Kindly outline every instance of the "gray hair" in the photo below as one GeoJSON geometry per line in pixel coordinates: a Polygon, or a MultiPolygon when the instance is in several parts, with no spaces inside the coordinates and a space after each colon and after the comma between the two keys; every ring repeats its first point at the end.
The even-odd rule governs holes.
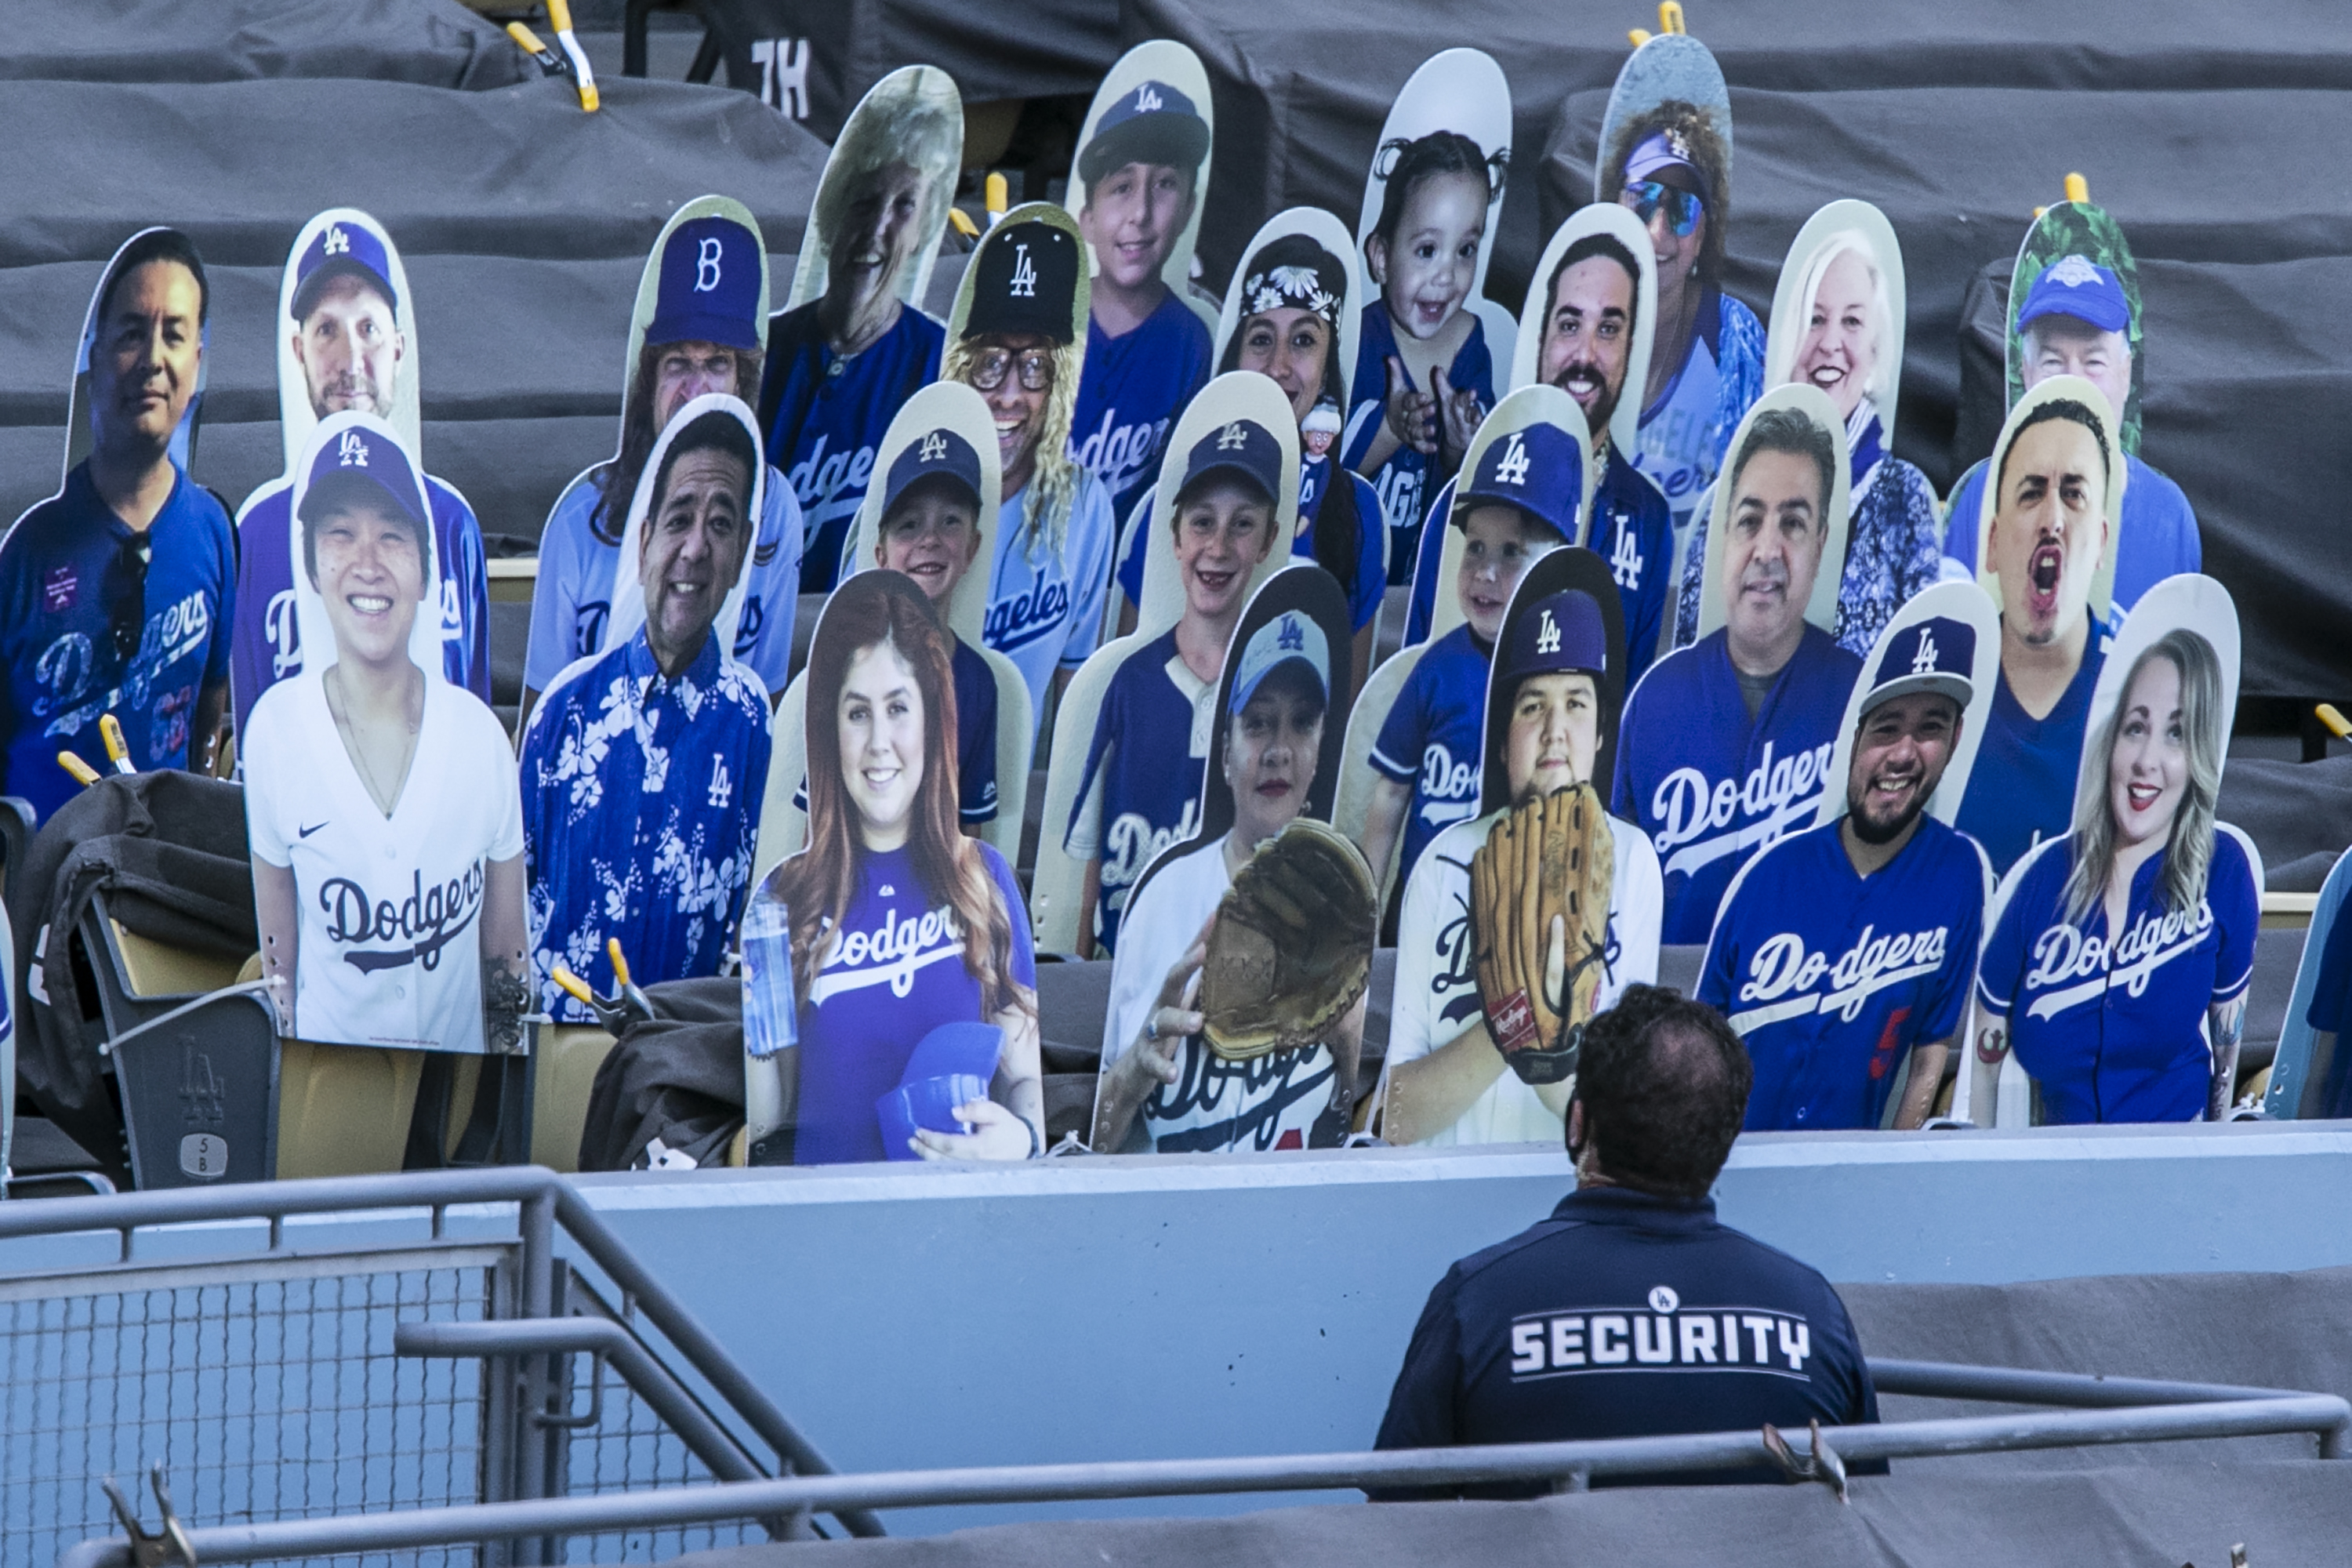
{"type": "Polygon", "coordinates": [[[2205,897],[2213,842],[2221,759],[2224,697],[2220,658],[2210,641],[2195,631],[2176,627],[2138,655],[2118,690],[2115,710],[2104,722],[2086,763],[2095,787],[2078,790],[2073,824],[2074,864],[2065,886],[2065,918],[2070,923],[2080,920],[2100,901],[2114,868],[2116,832],[2109,780],[2116,746],[2127,715],[2130,689],[2148,663],[2160,658],[2171,663],[2179,675],[2183,739],[2189,775],[2168,837],[2161,877],[2161,902],[2169,912],[2192,912],[2205,897]]]}
{"type": "Polygon", "coordinates": [[[925,176],[921,232],[931,233],[942,225],[963,155],[961,104],[950,84],[943,94],[935,83],[945,75],[931,68],[918,68],[898,82],[880,84],[856,110],[835,143],[814,205],[814,220],[827,245],[836,237],[845,211],[859,188],[878,171],[894,163],[904,163],[925,176]]]}

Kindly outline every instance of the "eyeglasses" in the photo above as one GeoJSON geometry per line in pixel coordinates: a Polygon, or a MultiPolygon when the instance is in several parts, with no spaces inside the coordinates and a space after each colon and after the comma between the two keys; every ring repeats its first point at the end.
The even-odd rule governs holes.
{"type": "Polygon", "coordinates": [[[1048,390],[1055,383],[1055,364],[1052,352],[1037,348],[1015,353],[1002,348],[984,351],[972,362],[970,384],[979,391],[989,392],[1001,387],[1017,362],[1020,384],[1024,390],[1034,392],[1048,390]]]}
{"type": "Polygon", "coordinates": [[[1639,220],[1646,226],[1662,208],[1666,214],[1670,230],[1676,237],[1688,237],[1696,228],[1706,209],[1704,200],[1696,194],[1652,181],[1629,182],[1621,193],[1620,204],[1632,209],[1639,220]]]}
{"type": "Polygon", "coordinates": [[[145,581],[152,556],[152,543],[145,532],[126,535],[107,572],[106,595],[110,606],[110,634],[118,664],[126,669],[140,649],[145,624],[145,581]]]}

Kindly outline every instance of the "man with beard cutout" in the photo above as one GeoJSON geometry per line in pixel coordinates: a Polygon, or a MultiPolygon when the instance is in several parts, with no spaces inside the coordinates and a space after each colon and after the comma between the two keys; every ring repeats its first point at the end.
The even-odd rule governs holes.
{"type": "Polygon", "coordinates": [[[1927,811],[1962,736],[1977,637],[1967,622],[1938,616],[1900,629],[1885,640],[1859,713],[1845,791],[1846,812],[1837,820],[1784,838],[1756,855],[1735,879],[1717,915],[1696,995],[1725,1015],[1745,1043],[1756,1069],[1744,1127],[1756,1131],[1919,1126],[1931,1110],[1954,1037],[1960,1029],[1992,878],[1982,849],[1927,811]]]}
{"type": "Polygon", "coordinates": [[[2002,607],[2000,675],[1988,712],[1984,740],[1956,825],[1980,843],[2001,876],[2042,840],[2065,834],[2072,820],[2076,777],[2094,692],[2104,659],[2104,641],[2091,614],[2090,594],[2105,546],[2109,525],[2105,498],[2112,477],[2107,411],[2074,397],[2057,397],[2022,406],[1999,453],[1994,515],[1986,540],[2002,607]]]}

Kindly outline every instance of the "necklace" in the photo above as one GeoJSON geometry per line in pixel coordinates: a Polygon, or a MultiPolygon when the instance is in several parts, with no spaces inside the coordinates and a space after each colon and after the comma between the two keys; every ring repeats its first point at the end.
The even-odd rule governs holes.
{"type": "MultiPolygon", "coordinates": [[[[348,756],[353,761],[373,800],[388,820],[398,801],[399,790],[386,791],[380,782],[352,729],[343,694],[340,664],[330,668],[323,683],[331,712],[348,756]]],[[[403,786],[413,760],[420,727],[421,711],[407,717],[404,742],[394,776],[403,786]]],[[[412,678],[409,691],[404,694],[404,706],[421,709],[422,683],[412,678]]]]}

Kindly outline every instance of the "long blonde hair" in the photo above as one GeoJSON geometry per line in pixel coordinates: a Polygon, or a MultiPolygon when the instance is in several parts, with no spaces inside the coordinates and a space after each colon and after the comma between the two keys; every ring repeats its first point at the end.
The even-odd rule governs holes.
{"type": "Polygon", "coordinates": [[[2078,788],[2072,830],[2074,863],[2065,887],[2065,918],[2070,924],[2081,920],[2101,900],[2115,865],[2116,836],[2110,779],[2115,749],[2127,714],[2130,690],[2147,664],[2159,658],[2172,664],[2179,675],[2183,739],[2189,773],[2163,853],[2161,900],[2168,912],[2190,912],[2203,900],[2211,859],[2221,758],[2222,693],[2221,662],[2210,642],[2194,631],[2177,627],[2153,643],[2135,659],[2086,763],[2095,787],[2078,788]]]}
{"type": "MultiPolygon", "coordinates": [[[[1024,507],[1024,554],[1033,564],[1043,559],[1042,546],[1061,556],[1080,480],[1080,466],[1068,455],[1085,346],[1082,339],[1053,348],[1055,377],[1035,441],[1034,467],[1024,507]]],[[[971,337],[950,343],[940,379],[970,384],[977,353],[973,346],[980,339],[971,337]]]]}

